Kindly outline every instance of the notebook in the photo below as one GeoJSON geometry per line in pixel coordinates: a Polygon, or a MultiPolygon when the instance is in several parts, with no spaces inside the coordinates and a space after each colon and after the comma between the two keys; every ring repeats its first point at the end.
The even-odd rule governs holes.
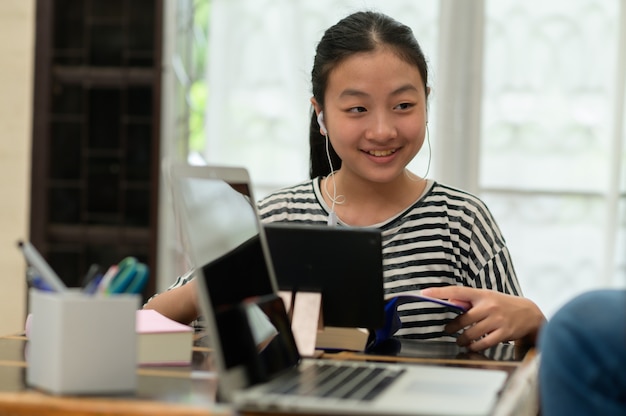
{"type": "Polygon", "coordinates": [[[243,195],[233,185],[244,185],[251,190],[248,173],[244,168],[178,165],[171,168],[173,187],[186,232],[191,259],[206,266],[198,277],[198,301],[206,321],[208,335],[218,376],[218,399],[229,403],[241,411],[273,411],[299,413],[362,415],[485,415],[490,413],[508,376],[505,371],[454,367],[318,359],[301,357],[297,349],[284,303],[277,293],[277,285],[264,231],[260,223],[252,194],[243,195]],[[211,264],[243,247],[256,246],[259,251],[247,270],[245,258],[238,261],[239,270],[235,276],[223,268],[212,268],[211,264]],[[258,259],[262,260],[262,270],[256,269],[259,265],[258,259]]]}
{"type": "Polygon", "coordinates": [[[379,229],[356,227],[334,227],[288,223],[263,224],[279,289],[289,291],[308,291],[321,292],[323,321],[325,326],[342,327],[357,327],[375,329],[384,326],[384,301],[381,233],[379,229]]]}

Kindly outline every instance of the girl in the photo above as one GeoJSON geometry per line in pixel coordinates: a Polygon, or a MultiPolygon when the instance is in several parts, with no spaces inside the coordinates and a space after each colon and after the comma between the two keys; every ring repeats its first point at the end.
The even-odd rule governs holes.
{"type": "MultiPolygon", "coordinates": [[[[310,180],[272,193],[259,203],[259,212],[263,222],[289,221],[300,223],[379,228],[383,236],[384,289],[387,296],[416,293],[450,300],[470,309],[459,316],[425,301],[404,305],[400,313],[402,327],[395,336],[431,340],[452,340],[477,352],[505,341],[520,340],[533,342],[545,318],[534,302],[523,297],[504,238],[486,205],[475,196],[414,174],[406,168],[422,147],[427,129],[428,70],[426,60],[410,28],[383,14],[367,11],[349,15],[327,30],[318,45],[312,71],[312,110],[310,133],[310,180]]],[[[180,279],[177,286],[189,293],[194,292],[189,288],[183,289],[186,279],[180,279]]],[[[152,299],[156,303],[164,294],[152,299]]]]}

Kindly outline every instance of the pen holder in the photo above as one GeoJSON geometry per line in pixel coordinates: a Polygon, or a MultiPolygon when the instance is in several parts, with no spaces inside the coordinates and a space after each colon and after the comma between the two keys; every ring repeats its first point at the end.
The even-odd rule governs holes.
{"type": "Polygon", "coordinates": [[[29,295],[31,318],[27,356],[27,384],[54,394],[118,394],[134,392],[136,388],[137,344],[135,319],[140,300],[138,295],[92,296],[71,289],[66,292],[47,292],[31,289],[29,295]]]}

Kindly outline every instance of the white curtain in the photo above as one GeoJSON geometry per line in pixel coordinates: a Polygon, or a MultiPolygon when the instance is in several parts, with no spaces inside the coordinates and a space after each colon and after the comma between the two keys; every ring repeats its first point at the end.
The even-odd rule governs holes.
{"type": "MultiPolygon", "coordinates": [[[[276,188],[307,179],[310,72],[316,44],[325,29],[347,14],[361,8],[381,11],[411,26],[428,59],[430,70],[429,135],[432,148],[430,178],[474,192],[486,201],[507,238],[525,295],[535,300],[548,316],[574,294],[595,287],[626,286],[626,206],[625,143],[626,6],[624,0],[385,0],[210,0],[207,65],[208,95],[205,124],[206,138],[205,158],[209,163],[247,166],[252,175],[257,199],[276,188]]],[[[427,146],[410,166],[417,174],[425,173],[430,153],[427,146]]],[[[166,67],[177,61],[176,40],[165,62],[166,67]]],[[[174,12],[165,18],[176,19],[174,12]]]]}

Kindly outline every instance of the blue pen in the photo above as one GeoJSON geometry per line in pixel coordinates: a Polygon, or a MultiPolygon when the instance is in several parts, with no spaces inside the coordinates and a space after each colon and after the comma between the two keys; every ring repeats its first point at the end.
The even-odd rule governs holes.
{"type": "Polygon", "coordinates": [[[104,275],[101,273],[97,273],[82,289],[83,293],[90,294],[95,294],[97,290],[104,275]]]}
{"type": "Polygon", "coordinates": [[[54,292],[54,289],[50,285],[46,283],[46,281],[39,276],[32,266],[28,266],[27,273],[26,275],[28,284],[29,287],[37,289],[43,291],[54,292]]]}

